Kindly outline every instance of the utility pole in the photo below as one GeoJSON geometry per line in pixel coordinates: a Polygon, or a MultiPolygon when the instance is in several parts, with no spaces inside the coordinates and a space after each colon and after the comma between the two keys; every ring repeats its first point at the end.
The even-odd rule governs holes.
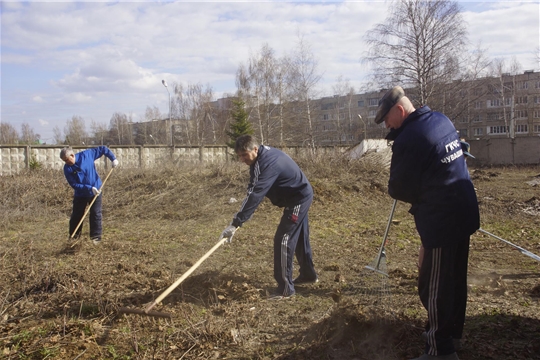
{"type": "Polygon", "coordinates": [[[166,142],[170,141],[169,140],[168,132],[171,131],[171,138],[170,136],[171,142],[171,146],[173,142],[172,139],[173,133],[172,135],[171,118],[171,95],[169,89],[168,91],[168,86],[166,81],[162,79],[162,83],[167,90],[167,91],[169,95],[169,116],[168,123],[166,127],[166,138],[167,138],[166,142]]]}

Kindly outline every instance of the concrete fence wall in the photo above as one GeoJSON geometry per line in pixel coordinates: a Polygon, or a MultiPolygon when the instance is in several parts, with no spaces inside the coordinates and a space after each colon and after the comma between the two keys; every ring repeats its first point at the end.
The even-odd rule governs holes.
{"type": "MultiPolygon", "coordinates": [[[[225,146],[183,147],[161,146],[110,146],[124,168],[151,168],[166,163],[170,163],[178,165],[203,163],[207,164],[227,162],[233,160],[233,150],[225,146]]],[[[525,137],[513,139],[506,138],[472,139],[467,140],[471,145],[471,152],[476,158],[476,164],[485,165],[540,164],[540,137],[525,137]]],[[[58,156],[63,146],[0,146],[0,175],[14,175],[25,169],[30,169],[38,166],[43,169],[49,169],[62,170],[64,163],[58,156]]],[[[340,154],[346,153],[349,147],[345,146],[328,146],[316,148],[316,155],[340,154]]],[[[311,152],[309,148],[301,147],[286,147],[281,149],[293,157],[297,158],[309,155],[311,152]]],[[[381,140],[368,139],[366,143],[367,148],[377,147],[379,152],[381,140]]],[[[98,168],[106,168],[110,165],[107,159],[104,157],[95,163],[98,168]]],[[[83,151],[87,147],[78,147],[73,147],[75,152],[83,151]]],[[[352,152],[347,152],[351,156],[352,152]]]]}
{"type": "Polygon", "coordinates": [[[467,139],[471,146],[471,154],[476,157],[476,161],[482,164],[490,165],[533,164],[540,164],[540,137],[525,137],[512,139],[508,138],[467,139]]]}
{"type": "MultiPolygon", "coordinates": [[[[178,165],[206,163],[204,164],[222,163],[233,160],[233,150],[225,146],[183,147],[161,146],[110,146],[123,168],[151,168],[166,163],[178,165]]],[[[63,170],[64,162],[58,157],[63,146],[0,146],[0,175],[12,175],[17,174],[23,170],[38,167],[45,169],[63,170]]],[[[293,157],[297,157],[305,155],[309,152],[309,148],[297,147],[288,147],[281,149],[293,157]]],[[[326,154],[341,153],[348,148],[330,146],[317,148],[317,154],[321,155],[326,154]]],[[[108,168],[111,164],[105,156],[95,162],[98,168],[108,168]]],[[[75,153],[86,149],[87,147],[72,146],[75,153]]]]}

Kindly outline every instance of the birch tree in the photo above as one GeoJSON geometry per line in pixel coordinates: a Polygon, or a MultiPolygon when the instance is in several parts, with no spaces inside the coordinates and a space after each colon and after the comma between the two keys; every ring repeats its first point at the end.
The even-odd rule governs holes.
{"type": "Polygon", "coordinates": [[[5,122],[1,122],[0,125],[0,144],[7,145],[9,145],[18,143],[19,135],[16,129],[9,123],[5,122]]]}
{"type": "Polygon", "coordinates": [[[87,144],[88,140],[88,134],[86,130],[85,122],[83,118],[79,116],[74,115],[72,118],[66,121],[66,125],[64,128],[65,141],[70,145],[83,145],[87,144]]]}
{"type": "Polygon", "coordinates": [[[40,135],[35,133],[33,128],[27,123],[22,123],[21,126],[21,135],[20,139],[23,144],[34,144],[40,139],[40,135]]]}
{"type": "Polygon", "coordinates": [[[436,89],[437,84],[448,82],[457,72],[456,67],[461,66],[462,56],[466,50],[467,40],[466,26],[458,2],[449,0],[394,0],[389,7],[389,15],[383,23],[378,24],[372,29],[366,33],[365,38],[369,48],[364,60],[373,66],[376,83],[385,84],[388,88],[396,84],[417,88],[417,101],[419,105],[427,104],[436,89]]]}
{"type": "Polygon", "coordinates": [[[318,60],[315,56],[309,43],[304,40],[303,36],[299,35],[297,46],[291,58],[291,83],[298,119],[299,131],[302,137],[299,140],[303,143],[307,143],[314,151],[316,143],[314,128],[314,121],[316,117],[315,109],[313,107],[312,102],[318,95],[316,87],[322,76],[318,69],[318,60]]]}

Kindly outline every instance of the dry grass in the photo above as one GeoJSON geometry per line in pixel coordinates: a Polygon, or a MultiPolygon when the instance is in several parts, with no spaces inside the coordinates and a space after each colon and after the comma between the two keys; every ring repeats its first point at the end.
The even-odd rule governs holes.
{"type": "MultiPolygon", "coordinates": [[[[220,233],[238,208],[238,203],[229,204],[229,198],[243,199],[248,178],[247,168],[240,164],[201,167],[163,168],[152,171],[117,169],[107,182],[104,197],[104,243],[96,248],[86,238],[72,248],[67,242],[72,193],[61,172],[35,171],[1,179],[0,192],[0,356],[9,359],[406,359],[418,356],[422,349],[420,335],[425,316],[416,293],[416,259],[419,242],[407,204],[398,204],[387,247],[390,296],[373,298],[353,289],[368,276],[363,268],[374,260],[384,232],[392,201],[386,194],[387,171],[367,162],[325,157],[317,159],[297,159],[315,188],[315,199],[310,214],[314,258],[321,280],[319,284],[298,288],[298,295],[289,301],[266,301],[266,292],[273,289],[271,242],[281,212],[266,201],[236,235],[232,244],[222,246],[155,309],[172,314],[172,320],[119,314],[119,307],[143,308],[185,272],[216,243],[220,233]]],[[[540,264],[498,241],[476,233],[471,246],[469,306],[462,359],[539,359],[538,332],[540,328],[540,264]]],[[[540,255],[539,189],[525,183],[538,175],[538,168],[488,168],[471,170],[481,204],[483,228],[540,255]]]]}

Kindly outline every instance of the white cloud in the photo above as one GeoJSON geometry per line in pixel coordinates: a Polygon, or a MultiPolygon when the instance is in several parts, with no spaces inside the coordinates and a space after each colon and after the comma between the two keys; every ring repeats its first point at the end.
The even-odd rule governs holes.
{"type": "Polygon", "coordinates": [[[49,125],[49,122],[45,120],[42,119],[38,119],[38,121],[41,126],[45,126],[49,125]]]}
{"type": "MultiPolygon", "coordinates": [[[[319,71],[324,75],[320,84],[326,95],[331,95],[331,88],[339,74],[357,88],[364,82],[368,68],[359,62],[367,49],[363,41],[365,32],[385,19],[389,2],[365,0],[352,2],[231,2],[227,1],[123,2],[3,2],[1,15],[2,49],[2,64],[9,64],[9,70],[2,73],[2,120],[15,121],[23,108],[27,111],[24,121],[33,122],[48,121],[52,126],[61,125],[74,114],[100,122],[108,122],[114,112],[134,113],[135,119],[143,119],[146,106],[155,106],[167,112],[168,95],[160,81],[164,79],[171,85],[193,83],[210,84],[218,96],[224,92],[235,93],[235,74],[239,64],[244,63],[267,42],[275,51],[275,55],[280,57],[289,53],[295,48],[300,32],[311,46],[319,61],[319,71]]],[[[472,43],[482,42],[492,57],[509,57],[515,55],[525,68],[539,68],[532,53],[538,45],[539,31],[539,2],[492,2],[477,3],[468,1],[464,15],[468,24],[469,36],[472,43]]]]}

